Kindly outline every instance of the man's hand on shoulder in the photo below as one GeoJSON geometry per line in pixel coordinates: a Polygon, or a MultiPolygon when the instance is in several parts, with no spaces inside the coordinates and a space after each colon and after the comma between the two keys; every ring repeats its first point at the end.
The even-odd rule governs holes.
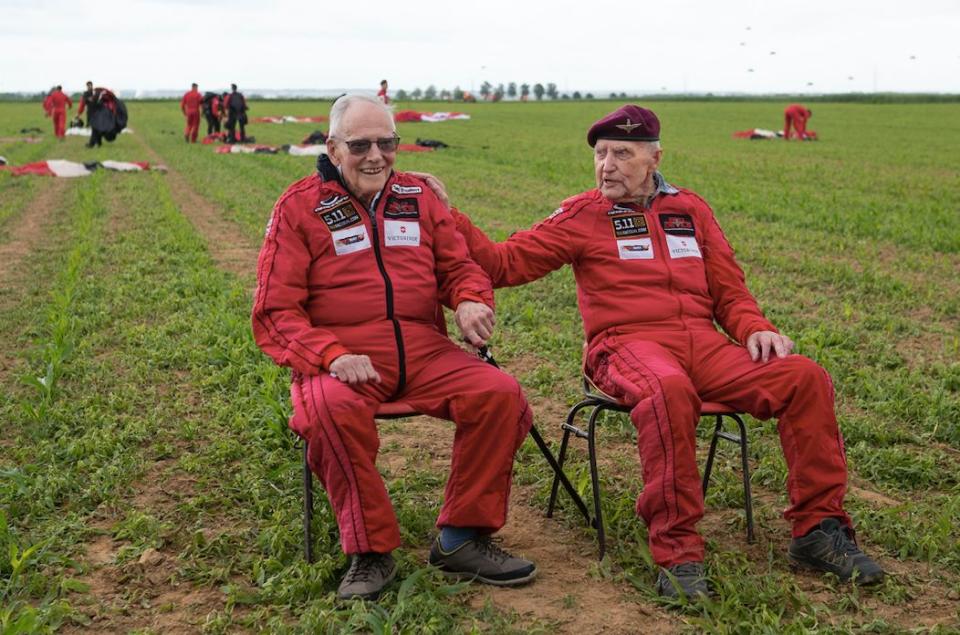
{"type": "Polygon", "coordinates": [[[449,208],[450,204],[449,199],[444,184],[435,176],[429,173],[419,172],[408,172],[406,173],[424,181],[445,206],[449,208]]]}
{"type": "Polygon", "coordinates": [[[381,378],[374,368],[370,359],[367,355],[344,354],[335,358],[329,367],[330,375],[347,384],[354,385],[366,383],[371,381],[379,383],[381,378]]]}
{"type": "Polygon", "coordinates": [[[783,358],[790,354],[794,346],[794,342],[790,338],[772,331],[759,331],[750,335],[746,342],[746,347],[753,361],[761,360],[766,363],[769,359],[771,350],[774,351],[779,358],[783,358]]]}
{"type": "Polygon", "coordinates": [[[493,332],[495,318],[493,310],[484,303],[470,301],[462,301],[457,307],[455,313],[456,322],[465,340],[471,345],[478,348],[484,345],[493,332]]]}

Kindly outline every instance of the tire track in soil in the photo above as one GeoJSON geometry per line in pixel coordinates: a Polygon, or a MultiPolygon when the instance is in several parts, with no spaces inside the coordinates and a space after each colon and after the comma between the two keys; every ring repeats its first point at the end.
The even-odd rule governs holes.
{"type": "Polygon", "coordinates": [[[179,172],[166,164],[161,156],[141,137],[135,136],[136,140],[148,154],[152,162],[166,165],[170,192],[173,199],[181,213],[189,220],[206,243],[209,252],[219,268],[245,279],[255,274],[260,245],[256,244],[232,221],[224,217],[218,207],[206,199],[194,189],[179,172]]]}
{"type": "MultiPolygon", "coordinates": [[[[534,493],[531,488],[515,485],[510,518],[501,534],[511,549],[520,547],[538,563],[539,578],[532,584],[519,589],[502,589],[478,585],[474,603],[478,608],[488,599],[496,604],[539,619],[561,621],[561,632],[597,632],[598,623],[603,623],[601,632],[613,634],[644,632],[655,633],[675,631],[681,623],[668,612],[657,607],[640,605],[630,598],[628,587],[593,577],[590,573],[594,567],[593,544],[544,516],[543,511],[529,505],[534,493]],[[573,599],[565,609],[562,600],[566,595],[573,599]]],[[[172,195],[182,213],[190,220],[209,246],[214,259],[222,269],[241,276],[249,275],[255,271],[259,248],[213,205],[194,190],[181,175],[168,168],[172,195]]],[[[415,450],[420,446],[418,439],[437,439],[437,421],[426,425],[429,435],[381,433],[381,443],[393,442],[405,450],[415,450]]],[[[438,435],[444,440],[429,449],[431,457],[447,457],[437,467],[438,473],[447,473],[452,442],[452,428],[448,436],[438,435]]],[[[395,467],[404,461],[399,456],[387,454],[378,458],[381,466],[395,467]]],[[[138,137],[139,142],[155,161],[162,162],[162,157],[138,137]]],[[[421,417],[409,422],[425,422],[421,417]]],[[[425,562],[427,553],[425,548],[422,555],[425,562]]]]}
{"type": "MultiPolygon", "coordinates": [[[[48,242],[48,229],[54,224],[55,212],[60,208],[68,187],[68,181],[61,179],[52,178],[46,187],[42,187],[19,216],[11,220],[14,224],[9,233],[10,239],[0,245],[0,280],[4,281],[0,293],[0,311],[18,301],[26,285],[30,282],[28,272],[24,270],[24,261],[41,246],[48,242]]],[[[16,345],[13,339],[2,338],[5,342],[0,348],[0,381],[6,383],[7,376],[11,374],[18,362],[16,345]]]]}
{"type": "MultiPolygon", "coordinates": [[[[130,540],[115,540],[112,536],[114,528],[129,512],[136,510],[164,521],[175,516],[177,506],[195,494],[195,480],[179,470],[176,459],[160,459],[147,466],[144,474],[128,486],[133,498],[125,498],[130,507],[104,507],[95,511],[89,526],[95,535],[85,546],[79,559],[87,570],[77,579],[89,585],[86,604],[79,600],[74,604],[90,621],[86,624],[67,624],[60,633],[125,633],[142,630],[173,635],[185,635],[199,632],[205,619],[211,612],[224,609],[227,603],[225,595],[217,589],[195,585],[190,580],[180,580],[178,553],[189,538],[178,531],[172,538],[164,534],[164,543],[160,549],[147,548],[139,558],[119,563],[118,558],[124,548],[130,546],[130,540]]],[[[105,193],[110,216],[106,224],[108,241],[122,240],[122,234],[133,225],[128,205],[124,205],[118,192],[108,186],[105,193]]],[[[191,452],[190,443],[174,437],[171,441],[176,455],[191,452]]],[[[192,389],[180,376],[170,378],[181,393],[192,389]]],[[[243,612],[242,607],[234,607],[235,615],[243,612]]]]}

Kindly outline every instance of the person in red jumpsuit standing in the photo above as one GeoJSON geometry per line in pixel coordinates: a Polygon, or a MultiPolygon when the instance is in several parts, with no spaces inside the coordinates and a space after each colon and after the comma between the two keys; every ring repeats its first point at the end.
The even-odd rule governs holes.
{"type": "Polygon", "coordinates": [[[380,83],[380,89],[377,94],[378,98],[386,105],[390,105],[390,100],[388,94],[388,83],[386,79],[382,79],[380,83]]]}
{"type": "Polygon", "coordinates": [[[799,104],[792,104],[787,107],[784,112],[785,119],[784,134],[784,139],[789,140],[791,137],[791,125],[794,129],[794,133],[799,140],[806,140],[808,136],[806,129],[806,124],[812,115],[811,110],[799,104]]]}
{"type": "Polygon", "coordinates": [[[184,94],[180,103],[181,110],[186,118],[186,125],[184,133],[184,139],[189,143],[194,143],[197,141],[203,97],[199,91],[197,83],[192,83],[191,90],[184,94]]]}
{"type": "Polygon", "coordinates": [[[867,584],[882,578],[883,570],[853,543],[851,521],[843,506],[847,475],[844,447],[834,412],[833,386],[827,372],[810,359],[790,352],[794,343],[765,318],[748,290],[732,249],[708,204],[694,192],[669,184],[660,173],[659,121],[652,111],[628,104],[597,121],[589,130],[587,141],[593,149],[597,188],[569,198],[551,215],[528,231],[515,232],[506,242],[494,243],[461,212],[452,212],[474,258],[490,275],[495,287],[519,285],[535,280],[566,264],[572,264],[587,343],[585,370],[599,389],[632,407],[631,418],[637,430],[644,485],[635,509],[647,524],[650,552],[661,570],[656,583],[658,592],[666,596],[709,594],[703,565],[705,544],[695,527],[705,511],[694,446],[701,401],[720,402],[764,420],[775,416],[788,469],[787,487],[791,503],[784,516],[793,524],[789,558],[795,563],[867,584]]]}
{"type": "Polygon", "coordinates": [[[308,465],[322,482],[337,519],[343,551],[353,559],[337,593],[340,599],[376,598],[397,572],[391,552],[400,545],[400,530],[382,479],[376,468],[378,438],[374,415],[382,401],[401,401],[417,411],[456,422],[451,470],[429,562],[447,574],[499,585],[519,585],[535,578],[534,563],[506,554],[489,536],[505,524],[514,454],[532,426],[532,413],[516,380],[456,346],[436,324],[440,302],[455,309],[457,325],[470,345],[482,346],[493,329],[493,293],[489,277],[473,262],[446,206],[417,177],[392,170],[399,141],[390,111],[373,96],[350,95],[339,98],[331,109],[327,156],[320,156],[318,173],[292,184],[276,203],[258,261],[258,283],[252,317],[255,341],[276,363],[293,368],[291,392],[294,412],[290,425],[308,444],[308,465]]]}
{"type": "Polygon", "coordinates": [[[66,123],[66,111],[72,108],[72,101],[66,94],[62,92],[62,86],[57,85],[52,91],[44,100],[44,108],[46,115],[52,118],[53,122],[55,135],[58,140],[63,141],[65,137],[66,123]]]}

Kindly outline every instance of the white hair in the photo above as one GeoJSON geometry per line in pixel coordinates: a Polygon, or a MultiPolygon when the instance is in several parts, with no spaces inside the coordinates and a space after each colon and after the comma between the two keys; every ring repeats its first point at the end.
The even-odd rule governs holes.
{"type": "Polygon", "coordinates": [[[332,137],[339,137],[341,131],[342,119],[345,114],[352,105],[358,103],[368,103],[378,107],[388,116],[394,129],[395,127],[392,110],[389,106],[385,105],[379,98],[364,94],[348,94],[340,97],[336,100],[331,109],[329,117],[330,121],[328,135],[332,137]]]}

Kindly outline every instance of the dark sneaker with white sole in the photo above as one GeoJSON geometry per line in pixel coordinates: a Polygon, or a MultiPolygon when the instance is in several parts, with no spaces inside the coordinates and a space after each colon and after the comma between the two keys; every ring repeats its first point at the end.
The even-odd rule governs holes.
{"type": "Polygon", "coordinates": [[[788,552],[789,559],[794,565],[818,571],[833,573],[843,581],[853,580],[857,585],[867,585],[880,582],[884,576],[883,568],[860,549],[850,535],[850,530],[835,518],[828,518],[821,521],[819,527],[813,530],[806,535],[792,540],[788,552]]]}
{"type": "Polygon", "coordinates": [[[378,599],[384,587],[395,578],[397,567],[391,554],[370,553],[355,554],[350,566],[339,586],[337,594],[337,600],[351,600],[355,599],[374,600],[378,599]]]}
{"type": "Polygon", "coordinates": [[[660,596],[670,599],[680,599],[681,596],[694,601],[700,596],[709,597],[710,591],[705,575],[704,565],[700,562],[688,562],[661,569],[656,582],[656,590],[660,596]]]}
{"type": "Polygon", "coordinates": [[[536,575],[536,567],[533,562],[513,556],[499,546],[498,540],[488,535],[470,539],[450,551],[443,550],[439,538],[435,539],[429,555],[429,563],[439,569],[444,576],[481,582],[499,586],[511,586],[524,584],[534,579],[536,575]]]}

